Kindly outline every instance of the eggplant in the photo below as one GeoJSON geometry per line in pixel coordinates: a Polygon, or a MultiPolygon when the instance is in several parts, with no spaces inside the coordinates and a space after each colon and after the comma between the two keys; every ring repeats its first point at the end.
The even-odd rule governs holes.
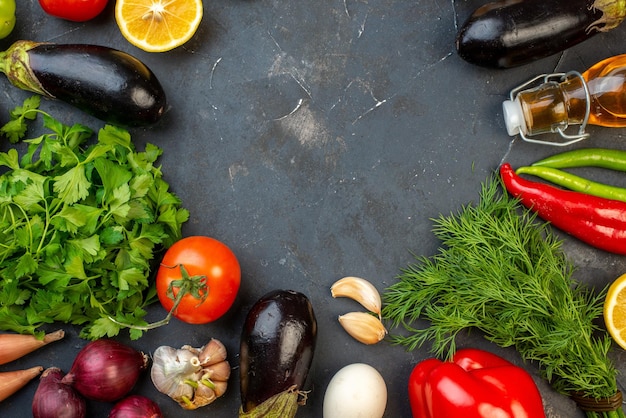
{"type": "Polygon", "coordinates": [[[52,99],[57,99],[70,104],[95,117],[108,123],[129,127],[145,126],[157,122],[164,113],[166,106],[166,95],[155,74],[141,61],[125,52],[99,45],[41,43],[30,41],[17,41],[6,50],[0,53],[0,72],[4,73],[13,85],[24,90],[31,91],[52,99]]]}
{"type": "Polygon", "coordinates": [[[601,32],[606,32],[618,26],[626,15],[626,9],[622,3],[615,0],[499,0],[484,5],[475,10],[459,30],[456,41],[456,48],[459,56],[470,63],[490,68],[513,68],[555,54],[582,42],[601,32]]]}
{"type": "Polygon", "coordinates": [[[274,290],[261,298],[253,305],[247,315],[242,331],[240,349],[240,379],[241,405],[239,417],[248,417],[280,416],[284,418],[294,417],[298,406],[298,399],[307,377],[314,353],[317,334],[317,323],[311,303],[304,294],[291,290],[274,290]]]}

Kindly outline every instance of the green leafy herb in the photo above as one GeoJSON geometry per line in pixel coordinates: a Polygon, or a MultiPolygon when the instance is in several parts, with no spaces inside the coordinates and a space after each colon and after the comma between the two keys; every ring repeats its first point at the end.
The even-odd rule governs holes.
{"type": "MultiPolygon", "coordinates": [[[[120,323],[144,325],[145,307],[156,300],[153,286],[148,279],[151,263],[157,252],[168,247],[181,237],[181,226],[188,218],[188,211],[181,207],[181,200],[169,191],[160,169],[155,163],[163,151],[148,143],[144,152],[136,152],[128,131],[107,124],[98,132],[96,140],[91,129],[81,125],[66,126],[39,109],[39,96],[34,96],[11,113],[11,119],[0,131],[13,142],[22,139],[28,146],[21,158],[14,147],[0,154],[0,168],[7,168],[0,177],[0,329],[33,334],[44,324],[59,321],[83,326],[81,336],[88,339],[117,335],[121,328],[120,323]],[[38,114],[43,116],[44,126],[49,132],[32,139],[24,139],[28,121],[35,119],[38,114]]],[[[131,339],[139,338],[143,331],[130,329],[131,339]]]]}
{"type": "MultiPolygon", "coordinates": [[[[430,341],[435,355],[451,357],[455,350],[455,339],[459,332],[473,328],[482,331],[488,339],[503,347],[514,346],[524,359],[537,362],[546,378],[558,391],[568,394],[579,392],[594,399],[608,398],[616,393],[616,370],[607,356],[612,341],[606,332],[602,333],[593,323],[602,312],[603,294],[597,295],[572,280],[573,266],[561,250],[561,243],[544,223],[539,223],[534,214],[521,206],[517,200],[502,192],[501,183],[495,179],[483,185],[479,203],[465,206],[458,214],[436,219],[433,231],[443,244],[438,253],[430,258],[420,257],[399,274],[399,281],[385,290],[383,314],[395,327],[402,326],[406,332],[391,336],[394,342],[412,350],[430,341]],[[419,318],[428,321],[428,326],[417,325],[419,318]]],[[[611,415],[588,415],[593,416],[624,416],[621,411],[611,415]]]]}

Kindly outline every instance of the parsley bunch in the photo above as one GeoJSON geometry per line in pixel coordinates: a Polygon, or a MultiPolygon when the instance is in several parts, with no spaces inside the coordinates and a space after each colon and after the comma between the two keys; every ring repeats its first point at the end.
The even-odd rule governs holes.
{"type": "MultiPolygon", "coordinates": [[[[43,324],[59,321],[82,326],[81,337],[89,339],[118,335],[122,323],[143,326],[146,306],[155,300],[154,288],[148,278],[152,261],[160,250],[168,247],[181,237],[181,226],[190,216],[178,197],[171,193],[156,162],[163,150],[149,143],[143,152],[136,152],[128,131],[107,124],[98,132],[95,142],[93,130],[81,125],[66,126],[39,109],[39,97],[33,95],[11,113],[11,119],[0,131],[13,143],[22,140],[28,145],[25,153],[20,157],[14,147],[0,154],[0,168],[7,168],[0,177],[0,329],[24,333],[36,333],[43,324]],[[47,133],[26,140],[27,121],[36,119],[39,113],[47,133]],[[120,322],[110,321],[109,316],[120,322]]],[[[130,336],[134,339],[141,337],[142,330],[130,329],[130,336]]]]}

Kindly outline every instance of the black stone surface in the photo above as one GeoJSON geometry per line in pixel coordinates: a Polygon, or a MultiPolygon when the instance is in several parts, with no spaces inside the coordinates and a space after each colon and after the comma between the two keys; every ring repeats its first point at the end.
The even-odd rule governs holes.
{"type": "MultiPolygon", "coordinates": [[[[512,70],[489,70],[464,63],[455,53],[454,40],[458,27],[482,1],[323,0],[316,2],[269,0],[205,0],[205,17],[195,37],[181,48],[162,54],[145,53],[126,42],[115,24],[112,0],[103,15],[87,23],[71,23],[45,15],[36,0],[18,0],[18,25],[10,38],[0,41],[0,49],[19,39],[65,43],[82,42],[111,46],[134,54],[156,73],[168,94],[170,107],[158,125],[130,131],[138,148],[150,141],[165,150],[160,161],[165,178],[192,214],[183,234],[206,234],[227,243],[238,256],[243,270],[242,288],[231,311],[216,322],[201,326],[174,321],[134,342],[121,335],[119,339],[149,354],[160,345],[202,345],[213,337],[225,342],[234,371],[227,394],[212,405],[189,413],[155,390],[146,374],[135,390],[157,401],[166,417],[235,417],[239,407],[238,351],[240,330],[247,310],[263,294],[276,288],[293,289],[309,295],[319,322],[318,346],[306,389],[310,389],[307,405],[299,409],[300,418],[321,418],[324,391],[333,374],[348,363],[365,362],[377,368],[386,380],[389,396],[385,418],[411,418],[406,387],[410,371],[417,362],[430,356],[427,346],[411,353],[385,342],[369,347],[352,340],[339,326],[336,316],[360,308],[354,301],[330,298],[329,286],[342,276],[355,275],[369,279],[381,290],[395,282],[395,277],[416,255],[433,255],[439,245],[430,231],[433,217],[447,214],[476,199],[482,182],[505,160],[517,167],[559,151],[551,147],[529,144],[507,136],[500,108],[510,89],[536,75],[553,71],[584,70],[604,57],[624,53],[625,26],[600,35],[557,56],[512,70]]],[[[577,265],[576,278],[599,290],[626,271],[626,258],[593,249],[563,234],[564,248],[577,265]]],[[[460,336],[459,346],[485,348],[529,369],[541,391],[548,418],[584,418],[571,400],[552,391],[533,364],[524,364],[516,352],[489,344],[478,331],[460,336]]],[[[78,338],[78,329],[66,326],[67,339],[1,368],[0,372],[39,365],[67,370],[85,341],[78,338]]],[[[0,417],[29,417],[36,380],[0,405],[0,417]]],[[[591,140],[568,148],[588,146],[626,148],[625,130],[590,127],[591,140]]],[[[45,100],[41,107],[67,123],[81,122],[96,129],[103,124],[63,103],[45,100]]],[[[9,111],[30,95],[1,80],[0,121],[5,122],[9,111]]],[[[107,417],[111,404],[90,403],[90,418],[107,417]]],[[[624,351],[615,347],[611,355],[623,373],[624,351]]],[[[157,318],[164,313],[160,306],[153,306],[149,314],[157,318]]],[[[605,179],[626,186],[623,174],[605,179]]]]}

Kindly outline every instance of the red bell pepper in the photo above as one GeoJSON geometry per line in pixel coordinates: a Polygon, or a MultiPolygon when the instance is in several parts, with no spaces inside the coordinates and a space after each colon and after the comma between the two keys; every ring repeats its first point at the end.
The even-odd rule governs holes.
{"type": "Polygon", "coordinates": [[[450,362],[444,362],[434,358],[421,361],[413,370],[409,379],[409,396],[413,418],[545,418],[541,395],[531,376],[523,369],[492,353],[477,349],[459,349],[450,362]]]}

